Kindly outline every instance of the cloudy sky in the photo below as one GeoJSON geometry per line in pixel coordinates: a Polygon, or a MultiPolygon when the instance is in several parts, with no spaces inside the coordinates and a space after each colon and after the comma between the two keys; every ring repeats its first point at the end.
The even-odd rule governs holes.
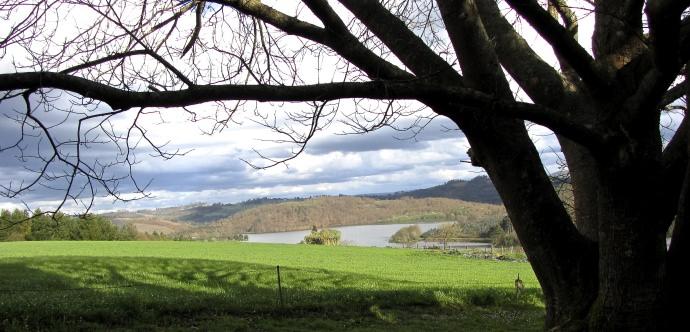
{"type": "MultiPolygon", "coordinates": [[[[236,202],[259,197],[301,197],[319,195],[382,193],[430,187],[454,179],[468,179],[484,174],[483,170],[470,165],[466,153],[469,146],[464,136],[448,119],[437,117],[417,133],[418,129],[403,131],[386,128],[360,135],[342,135],[350,130],[339,121],[355,108],[352,102],[340,102],[338,114],[330,124],[315,136],[300,155],[286,163],[266,169],[255,169],[249,164],[266,165],[268,161],[257,154],[278,159],[290,156],[298,147],[294,145],[274,142],[285,138],[256,123],[255,111],[265,116],[290,112],[309,111],[309,104],[254,104],[235,116],[236,123],[210,136],[204,133],[211,130],[213,123],[208,121],[190,122],[188,114],[182,110],[170,109],[142,116],[139,120],[146,135],[155,144],[170,152],[179,151],[185,153],[170,160],[152,157],[152,150],[135,130],[131,144],[139,144],[135,150],[137,163],[133,168],[133,177],[140,184],[150,183],[146,191],[151,197],[126,203],[116,201],[100,192],[93,207],[96,211],[161,207],[202,202],[236,202]]],[[[48,157],[47,141],[37,130],[25,125],[20,149],[10,149],[0,153],[0,189],[4,191],[31,182],[43,163],[34,156],[48,157]]],[[[123,160],[116,146],[107,143],[107,132],[123,135],[131,126],[135,113],[129,112],[113,118],[87,138],[104,144],[92,144],[81,156],[92,166],[123,160]]],[[[64,193],[58,181],[36,185],[32,190],[14,198],[0,197],[0,208],[29,207],[55,208],[64,193]]],[[[22,126],[14,120],[25,110],[23,101],[17,98],[0,103],[0,149],[13,145],[22,134],[22,126]]],[[[54,109],[38,106],[34,113],[49,125],[54,136],[60,143],[75,139],[75,120],[54,109]]],[[[560,149],[553,134],[542,127],[530,126],[530,132],[547,170],[551,172],[557,171],[560,149]]],[[[71,109],[70,98],[65,93],[49,96],[61,109],[71,109]]],[[[0,58],[0,72],[13,72],[11,51],[0,58]]],[[[212,116],[217,107],[211,104],[194,106],[193,111],[212,116]]],[[[397,127],[409,127],[416,120],[413,116],[398,119],[397,127]]],[[[537,45],[544,43],[526,27],[525,35],[537,45]]],[[[131,181],[122,181],[119,188],[124,194],[133,189],[131,181]]],[[[540,49],[548,61],[555,62],[555,58],[546,46],[540,49]]],[[[61,175],[65,168],[49,169],[51,175],[61,175]]],[[[123,176],[122,169],[114,168],[109,176],[123,176]]],[[[583,45],[589,49],[588,40],[582,37],[583,45]]],[[[418,109],[419,105],[410,104],[408,109],[418,109]]],[[[314,70],[313,76],[320,81],[319,74],[314,70]]],[[[673,118],[666,121],[673,128],[673,118]]],[[[588,36],[586,29],[581,35],[588,36]]],[[[276,5],[287,3],[275,1],[276,5]]]]}
{"type": "MultiPolygon", "coordinates": [[[[469,165],[466,153],[469,146],[462,133],[448,119],[437,117],[422,129],[402,131],[386,128],[364,134],[342,135],[352,131],[336,120],[315,136],[302,154],[289,162],[265,169],[255,169],[247,162],[261,166],[268,162],[256,153],[272,158],[285,158],[298,147],[292,144],[273,142],[282,138],[274,132],[251,121],[253,114],[238,117],[238,123],[214,135],[205,134],[210,128],[209,123],[190,123],[182,110],[165,110],[158,114],[149,115],[142,122],[149,138],[158,145],[165,146],[166,151],[178,151],[186,153],[170,160],[150,156],[151,150],[143,145],[136,150],[138,163],[133,168],[134,178],[141,183],[152,181],[147,191],[151,197],[127,203],[114,202],[112,198],[98,198],[94,206],[95,210],[132,209],[149,208],[203,202],[236,202],[259,197],[302,197],[316,195],[383,193],[422,188],[440,184],[452,179],[469,179],[482,174],[484,170],[469,165]]],[[[6,186],[30,181],[42,162],[29,158],[22,159],[17,149],[3,152],[0,161],[0,184],[6,186]]],[[[63,192],[40,186],[16,199],[2,198],[0,207],[8,208],[27,203],[32,207],[48,208],[55,205],[63,192]]],[[[19,124],[9,119],[24,109],[23,103],[16,99],[0,105],[3,119],[0,123],[0,146],[5,147],[13,143],[21,135],[19,124]]],[[[553,136],[546,129],[534,127],[531,131],[548,169],[555,170],[559,149],[553,136]]],[[[70,121],[62,122],[63,114],[40,110],[36,114],[55,126],[55,136],[62,142],[73,136],[74,126],[70,121]]],[[[118,154],[111,145],[97,145],[89,151],[89,157],[102,163],[115,159],[118,154]]],[[[27,134],[25,155],[46,154],[45,141],[27,134]],[[32,147],[41,145],[45,148],[41,151],[32,147]]],[[[126,129],[134,114],[128,114],[112,121],[114,127],[126,129]]],[[[259,103],[259,108],[303,108],[309,106],[298,104],[269,105],[259,103]]],[[[415,118],[409,117],[397,121],[398,127],[409,127],[415,118]]],[[[347,113],[348,103],[341,103],[340,113],[347,113]]],[[[124,193],[129,185],[125,180],[122,184],[124,193]]]]}
{"type": "MultiPolygon", "coordinates": [[[[97,210],[134,209],[169,206],[201,202],[236,202],[259,197],[286,197],[347,194],[382,193],[423,188],[441,184],[452,179],[468,179],[484,174],[483,170],[469,165],[466,152],[469,147],[466,139],[453,123],[442,117],[437,117],[422,129],[403,131],[386,128],[360,135],[342,135],[352,131],[340,122],[344,115],[352,112],[354,104],[348,101],[340,103],[337,117],[312,139],[304,151],[294,160],[266,169],[256,169],[247,163],[266,165],[268,161],[257,154],[278,159],[288,157],[298,146],[274,142],[285,138],[251,120],[257,119],[253,111],[266,115],[309,110],[306,104],[258,104],[247,107],[248,111],[236,115],[229,128],[210,136],[205,134],[213,125],[208,122],[191,123],[183,110],[163,110],[159,113],[146,115],[140,121],[149,138],[158,146],[164,146],[166,151],[180,151],[186,153],[169,160],[149,156],[152,151],[142,140],[135,150],[137,163],[133,168],[133,177],[141,185],[151,182],[146,191],[150,197],[125,203],[104,196],[101,189],[93,207],[97,210]]],[[[47,139],[37,130],[24,125],[23,150],[9,149],[0,154],[0,189],[16,188],[33,180],[44,163],[34,156],[49,157],[47,139]]],[[[55,208],[64,194],[65,181],[43,181],[32,190],[12,199],[0,196],[0,208],[29,207],[55,208]]],[[[0,103],[0,149],[13,145],[22,134],[22,126],[14,121],[26,108],[19,98],[0,103]]],[[[53,109],[38,106],[34,114],[47,123],[57,141],[66,142],[75,138],[75,119],[53,109]]],[[[555,171],[559,148],[553,135],[543,128],[533,127],[531,132],[548,170],[555,171]]],[[[115,145],[95,144],[81,152],[89,165],[100,165],[123,159],[115,145]]],[[[90,140],[103,141],[108,130],[121,135],[130,127],[134,111],[111,119],[105,129],[91,133],[90,140]]],[[[1,72],[12,72],[15,59],[9,51],[0,61],[1,72]]],[[[64,94],[48,96],[63,109],[71,109],[70,98],[64,94]]],[[[214,114],[215,104],[194,106],[199,113],[214,114]]],[[[399,119],[396,123],[398,127],[407,128],[416,120],[413,116],[399,119]]],[[[123,181],[118,188],[124,194],[133,189],[131,181],[123,181]]],[[[55,167],[47,172],[52,175],[64,174],[65,168],[55,167]]],[[[121,176],[126,174],[122,169],[114,168],[108,176],[121,176]]],[[[317,81],[324,74],[305,70],[308,78],[311,74],[317,81]]],[[[274,6],[288,6],[286,1],[271,1],[274,6]]],[[[302,19],[314,20],[305,9],[302,19]]],[[[334,64],[321,63],[322,70],[334,64]]],[[[420,105],[406,105],[411,109],[418,109],[420,105]]],[[[65,151],[74,148],[66,144],[65,151]]],[[[285,8],[288,13],[295,9],[285,8]]]]}

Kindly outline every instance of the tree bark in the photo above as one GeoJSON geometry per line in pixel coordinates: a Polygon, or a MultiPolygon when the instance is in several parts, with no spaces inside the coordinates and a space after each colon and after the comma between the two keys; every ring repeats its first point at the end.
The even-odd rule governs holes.
{"type": "Polygon", "coordinates": [[[597,250],[595,244],[579,234],[555,192],[548,176],[540,165],[539,155],[533,145],[527,144],[529,137],[526,130],[521,122],[495,118],[485,122],[481,119],[463,119],[457,122],[469,140],[477,161],[484,167],[497,188],[513,224],[542,288],[546,302],[546,328],[559,327],[563,329],[578,330],[587,325],[586,318],[597,293],[597,250]],[[549,241],[548,238],[558,238],[560,241],[549,241]],[[490,136],[485,134],[491,132],[490,136]]]}
{"type": "Polygon", "coordinates": [[[573,193],[574,205],[574,221],[580,233],[592,241],[597,242],[599,233],[598,201],[598,197],[597,193],[600,185],[597,177],[592,175],[597,173],[594,157],[585,149],[573,142],[565,138],[559,137],[559,142],[566,159],[573,193]]]}
{"type": "MultiPolygon", "coordinates": [[[[667,256],[667,262],[664,273],[665,278],[664,283],[665,329],[670,330],[675,327],[686,325],[685,310],[687,307],[687,300],[690,295],[690,285],[684,272],[687,265],[687,257],[690,257],[690,231],[688,227],[690,220],[690,165],[687,165],[685,176],[683,183],[683,187],[678,204],[678,210],[673,231],[670,245],[667,256]]],[[[690,144],[688,144],[688,150],[690,153],[690,144]]]]}
{"type": "MultiPolygon", "coordinates": [[[[687,137],[684,142],[686,162],[686,168],[677,205],[678,207],[670,245],[668,250],[665,270],[664,297],[666,330],[669,330],[677,326],[686,325],[684,313],[687,300],[690,296],[690,284],[685,277],[684,270],[687,265],[687,257],[690,257],[690,214],[690,163],[687,163],[687,156],[690,156],[690,142],[687,138],[690,133],[690,127],[685,120],[678,130],[687,137]]],[[[686,106],[686,121],[690,104],[690,86],[685,87],[686,106]]],[[[685,79],[690,78],[690,62],[685,67],[685,79]]]]}
{"type": "MultiPolygon", "coordinates": [[[[465,134],[473,148],[472,160],[485,169],[499,191],[510,218],[539,280],[546,299],[546,327],[560,326],[576,330],[586,325],[584,318],[596,296],[596,246],[578,233],[556,193],[522,122],[494,116],[479,110],[471,115],[448,112],[465,134]],[[550,241],[549,238],[559,238],[558,242],[550,241]]],[[[479,5],[487,2],[463,1],[438,1],[439,7],[458,58],[467,85],[505,100],[513,101],[514,97],[502,72],[498,56],[479,16],[479,5]]],[[[512,67],[519,72],[520,63],[512,67]]]]}
{"type": "Polygon", "coordinates": [[[599,291],[597,299],[591,311],[590,327],[591,331],[615,331],[622,330],[655,331],[661,329],[661,298],[660,289],[665,258],[665,233],[658,220],[659,194],[658,171],[644,167],[603,167],[600,177],[601,187],[599,191],[599,219],[607,222],[600,222],[599,241],[599,291]]]}

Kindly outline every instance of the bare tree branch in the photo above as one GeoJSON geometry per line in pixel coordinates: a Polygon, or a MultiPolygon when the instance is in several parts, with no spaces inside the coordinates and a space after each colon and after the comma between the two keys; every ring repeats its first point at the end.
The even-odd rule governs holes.
{"type": "MultiPolygon", "coordinates": [[[[327,31],[319,27],[287,15],[257,1],[226,0],[224,1],[209,1],[229,6],[241,12],[264,21],[289,34],[299,36],[315,42],[323,44],[333,49],[340,55],[366,72],[370,78],[405,79],[411,79],[412,75],[376,55],[362,44],[350,33],[342,29],[338,29],[327,31]]],[[[333,25],[335,19],[325,6],[315,2],[309,7],[321,14],[316,14],[328,22],[327,27],[333,25]]]]}
{"type": "Polygon", "coordinates": [[[263,4],[257,0],[209,0],[210,3],[215,3],[231,7],[245,14],[259,18],[265,22],[274,26],[289,34],[296,35],[317,42],[323,42],[326,35],[325,30],[317,26],[300,20],[295,17],[289,16],[269,6],[263,4]]]}
{"type": "Polygon", "coordinates": [[[684,96],[688,87],[688,82],[684,80],[680,83],[674,86],[666,92],[660,104],[660,108],[664,109],[663,108],[667,106],[676,101],[684,96]]]}
{"type": "Polygon", "coordinates": [[[446,100],[460,107],[469,107],[486,112],[490,112],[523,119],[551,127],[567,136],[577,133],[587,133],[583,136],[572,138],[577,141],[581,139],[589,144],[595,142],[600,143],[594,131],[562,117],[552,110],[533,104],[500,100],[490,95],[470,89],[453,87],[442,84],[431,84],[424,82],[390,82],[380,81],[356,83],[334,83],[300,86],[230,85],[196,86],[188,89],[175,91],[141,92],[126,91],[66,74],[45,72],[43,73],[28,73],[0,74],[0,90],[55,88],[72,91],[87,97],[105,102],[114,109],[127,109],[135,107],[180,107],[218,100],[297,101],[306,101],[329,100],[346,98],[399,99],[417,99],[446,100]]]}
{"type": "Polygon", "coordinates": [[[182,52],[182,58],[186,54],[191,50],[198,38],[202,25],[202,14],[205,7],[205,1],[193,1],[196,2],[196,9],[195,16],[196,22],[195,27],[191,36],[187,44],[182,52]]]}
{"type": "Polygon", "coordinates": [[[438,4],[449,35],[459,59],[463,74],[471,83],[468,83],[485,93],[494,94],[508,100],[513,100],[513,96],[504,74],[500,66],[499,61],[492,44],[485,30],[473,1],[454,1],[438,0],[438,4]]]}
{"type": "Polygon", "coordinates": [[[506,0],[510,5],[536,29],[543,38],[551,45],[558,56],[566,60],[571,67],[577,72],[592,93],[600,93],[605,94],[608,86],[608,80],[602,71],[597,68],[594,60],[581,45],[579,45],[570,32],[552,18],[550,14],[540,6],[537,2],[532,0],[526,1],[522,1],[506,0]]]}
{"type": "Polygon", "coordinates": [[[649,23],[649,32],[653,47],[654,60],[657,68],[663,72],[676,72],[682,64],[679,54],[679,39],[681,16],[684,10],[690,5],[690,1],[684,0],[680,1],[668,0],[653,0],[647,2],[646,11],[649,23]]]}
{"type": "Polygon", "coordinates": [[[438,78],[462,83],[462,78],[451,66],[435,53],[398,18],[385,8],[376,0],[339,0],[345,7],[356,15],[358,19],[390,48],[396,56],[419,77],[425,78],[438,78]]]}
{"type": "Polygon", "coordinates": [[[304,2],[315,15],[319,18],[326,28],[327,30],[331,30],[338,34],[345,33],[350,33],[346,25],[339,16],[328,3],[328,0],[304,0],[304,2]]]}
{"type": "Polygon", "coordinates": [[[477,6],[488,34],[494,42],[496,51],[502,65],[533,100],[547,104],[554,108],[561,104],[565,93],[563,80],[561,76],[534,51],[525,40],[503,16],[495,2],[491,1],[477,1],[477,6]]]}

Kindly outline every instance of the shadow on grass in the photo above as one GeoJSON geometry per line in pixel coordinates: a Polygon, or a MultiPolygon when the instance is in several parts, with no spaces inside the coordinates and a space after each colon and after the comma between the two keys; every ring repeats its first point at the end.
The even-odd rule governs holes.
{"type": "Polygon", "coordinates": [[[482,329],[520,330],[541,329],[543,312],[539,289],[527,289],[518,297],[513,289],[463,285],[460,279],[457,285],[446,286],[417,282],[394,280],[369,275],[338,272],[321,269],[301,269],[281,267],[281,274],[284,305],[279,299],[275,266],[224,261],[152,258],[106,257],[39,257],[0,260],[0,330],[114,329],[177,329],[196,328],[226,330],[378,330],[382,329],[403,330],[450,330],[461,325],[465,330],[482,329]]]}

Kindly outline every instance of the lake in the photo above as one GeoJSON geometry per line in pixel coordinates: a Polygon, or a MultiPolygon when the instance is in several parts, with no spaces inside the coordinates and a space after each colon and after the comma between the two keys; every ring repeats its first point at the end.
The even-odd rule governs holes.
{"type": "MultiPolygon", "coordinates": [[[[399,245],[388,242],[389,238],[400,229],[413,224],[380,224],[378,225],[365,225],[336,227],[332,228],[341,231],[341,242],[348,245],[378,247],[399,246],[399,245]]],[[[277,243],[296,244],[303,240],[310,230],[305,230],[301,231],[283,232],[270,233],[248,234],[248,242],[269,243],[277,243]]],[[[438,223],[423,223],[417,224],[424,233],[429,230],[449,222],[442,222],[438,223]]],[[[476,243],[467,245],[476,245],[476,243]]]]}

